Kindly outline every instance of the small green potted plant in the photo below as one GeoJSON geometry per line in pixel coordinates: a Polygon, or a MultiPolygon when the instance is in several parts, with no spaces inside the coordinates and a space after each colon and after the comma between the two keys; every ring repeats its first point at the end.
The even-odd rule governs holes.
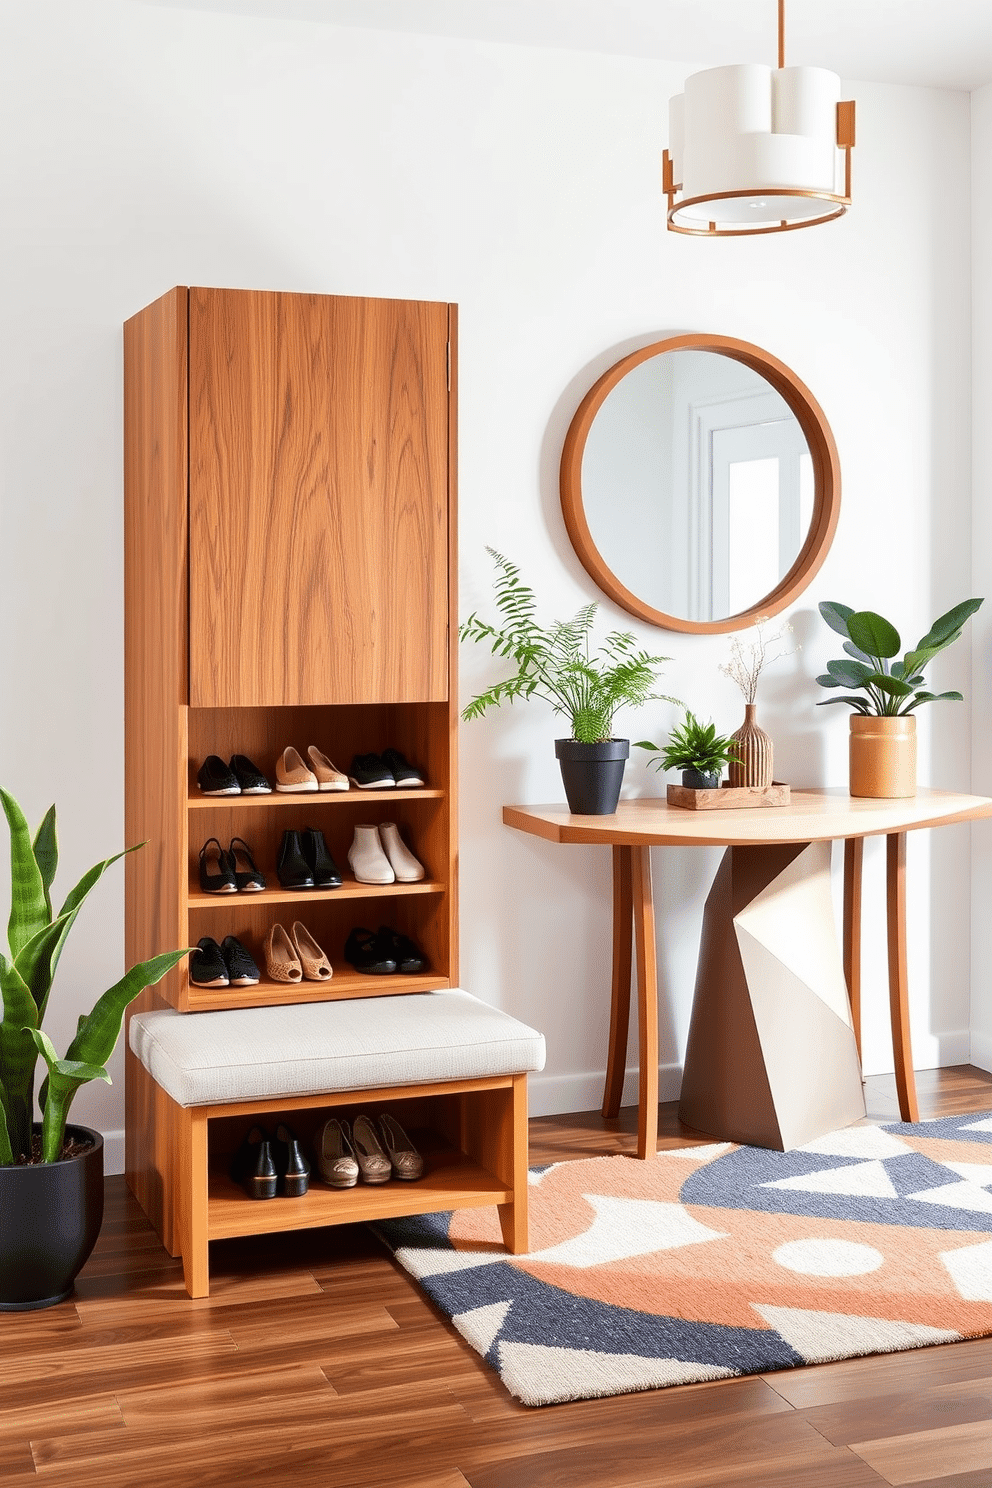
{"type": "Polygon", "coordinates": [[[99,1132],[66,1121],[78,1087],[95,1078],[111,1083],[106,1064],[117,1043],[126,1007],[144,988],[157,982],[188,953],[185,949],[165,953],[137,965],[98,999],[89,1014],[79,1016],[76,1034],[62,1059],[41,1027],[58,963],[68,935],[89,892],[123,852],[93,866],[73,888],[57,914],[53,914],[50,893],[58,863],[55,807],[50,808],[33,838],[17,800],[0,789],[11,845],[11,897],[7,955],[0,953],[0,990],[3,1004],[0,1025],[0,1312],[51,1306],[67,1297],[100,1232],[103,1208],[103,1140],[99,1132]],[[42,1123],[34,1120],[35,1069],[40,1058],[48,1069],[37,1094],[42,1123]]]}
{"type": "Polygon", "coordinates": [[[513,662],[515,673],[474,697],[461,713],[464,720],[472,720],[503,703],[536,697],[550,703],[555,712],[569,719],[571,737],[555,740],[568,806],[573,813],[602,815],[616,811],[630,740],[613,737],[613,717],[622,706],[638,706],[650,700],[678,701],[654,691],[660,666],[670,658],[639,651],[630,632],[610,632],[594,652],[591,648],[591,635],[598,607],[594,602],[585,606],[570,620],[541,625],[535,617],[536,601],[533,591],[520,580],[518,567],[493,549],[487,548],[496,566],[495,601],[502,622],[494,626],[473,612],[459,629],[460,640],[488,643],[493,654],[513,662]]]}
{"type": "Polygon", "coordinates": [[[639,741],[635,747],[659,753],[660,757],[647,763],[662,770],[679,769],[682,773],[682,786],[691,789],[713,789],[719,787],[724,766],[738,761],[733,738],[726,736],[718,735],[713,722],[701,723],[690,710],[686,709],[684,721],[670,732],[669,743],[660,751],[652,741],[639,741]]]}
{"type": "Polygon", "coordinates": [[[829,627],[844,637],[845,658],[831,660],[816,681],[824,688],[846,689],[841,697],[824,699],[817,706],[846,703],[855,710],[850,719],[850,791],[852,796],[883,798],[909,797],[916,794],[916,720],[913,712],[920,704],[943,700],[962,700],[961,692],[951,691],[936,694],[922,686],[924,669],[934,657],[959,638],[965,623],[982,605],[983,598],[973,598],[960,603],[936,620],[921,640],[898,661],[902,641],[894,625],[873,611],[858,611],[837,602],[821,602],[818,610],[829,627]]]}

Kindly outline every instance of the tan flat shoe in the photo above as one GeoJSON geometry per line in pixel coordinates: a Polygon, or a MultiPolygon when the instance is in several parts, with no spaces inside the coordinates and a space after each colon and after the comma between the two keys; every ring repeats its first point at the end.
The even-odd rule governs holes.
{"type": "Polygon", "coordinates": [[[304,925],[300,922],[295,922],[292,927],[290,937],[297,954],[305,978],[311,980],[327,980],[333,975],[332,967],[325,953],[304,925]]]}
{"type": "Polygon", "coordinates": [[[359,1168],[349,1136],[348,1122],[332,1118],[326,1122],[316,1138],[315,1147],[318,1170],[323,1181],[332,1187],[341,1188],[354,1186],[358,1180],[359,1168]]]}
{"type": "Polygon", "coordinates": [[[378,1119],[386,1150],[389,1156],[394,1174],[399,1179],[411,1181],[421,1178],[424,1170],[423,1160],[398,1122],[389,1113],[382,1113],[378,1119]]]}
{"type": "Polygon", "coordinates": [[[317,778],[319,791],[346,791],[350,788],[348,777],[335,766],[331,760],[313,745],[309,745],[307,752],[313,771],[317,778]]]}
{"type": "Polygon", "coordinates": [[[280,792],[316,792],[318,788],[317,777],[306,765],[299,753],[294,747],[288,745],[276,762],[276,790],[280,792]]]}
{"type": "Polygon", "coordinates": [[[295,948],[287,932],[281,924],[276,923],[269,930],[264,940],[264,950],[267,972],[270,979],[286,983],[294,983],[302,980],[303,973],[295,948]]]}
{"type": "Polygon", "coordinates": [[[352,1141],[362,1180],[369,1184],[381,1184],[389,1180],[392,1170],[391,1162],[383,1150],[375,1127],[370,1118],[360,1114],[354,1121],[352,1129],[352,1141]]]}

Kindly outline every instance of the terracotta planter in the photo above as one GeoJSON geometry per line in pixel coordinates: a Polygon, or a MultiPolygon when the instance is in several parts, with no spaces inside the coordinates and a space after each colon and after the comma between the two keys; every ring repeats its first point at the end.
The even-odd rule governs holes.
{"type": "Polygon", "coordinates": [[[914,716],[884,717],[853,714],[850,720],[850,794],[855,797],[896,798],[913,797],[916,793],[916,720],[914,716]]]}
{"type": "Polygon", "coordinates": [[[728,768],[729,782],[732,787],[765,788],[773,783],[773,744],[771,738],[755,721],[756,703],[745,704],[745,721],[731,736],[740,763],[730,763],[728,768]]]}

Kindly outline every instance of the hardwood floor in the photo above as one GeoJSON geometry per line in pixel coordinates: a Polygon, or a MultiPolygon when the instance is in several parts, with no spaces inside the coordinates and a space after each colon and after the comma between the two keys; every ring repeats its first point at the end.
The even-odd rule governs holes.
{"type": "MultiPolygon", "coordinates": [[[[120,1177],[111,1179],[103,1234],[71,1301],[47,1312],[0,1315],[4,1383],[0,1392],[0,1488],[38,1484],[145,1488],[194,1488],[262,1482],[279,1488],[623,1488],[737,1488],[861,1488],[888,1483],[923,1488],[992,1488],[992,1338],[746,1378],[531,1410],[515,1403],[485,1366],[360,1226],[218,1243],[211,1248],[212,1296],[192,1303],[183,1290],[180,1264],[167,1256],[120,1177]]],[[[636,1109],[610,1122],[593,1113],[531,1121],[531,1152],[534,1163],[636,1149],[636,1109]]],[[[992,1108],[992,1077],[968,1066],[918,1074],[922,1118],[992,1108]]],[[[893,1079],[868,1081],[869,1115],[876,1120],[899,1120],[893,1079]]],[[[662,1146],[698,1140],[679,1126],[673,1105],[661,1107],[662,1146]]]]}

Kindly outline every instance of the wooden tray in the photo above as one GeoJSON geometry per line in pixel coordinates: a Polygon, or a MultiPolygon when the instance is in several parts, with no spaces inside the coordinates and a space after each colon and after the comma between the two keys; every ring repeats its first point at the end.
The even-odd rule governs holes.
{"type": "Polygon", "coordinates": [[[725,782],[721,787],[710,789],[694,789],[668,783],[667,790],[667,805],[693,810],[730,809],[742,809],[787,806],[790,801],[790,786],[776,781],[766,787],[733,787],[725,782]]]}

